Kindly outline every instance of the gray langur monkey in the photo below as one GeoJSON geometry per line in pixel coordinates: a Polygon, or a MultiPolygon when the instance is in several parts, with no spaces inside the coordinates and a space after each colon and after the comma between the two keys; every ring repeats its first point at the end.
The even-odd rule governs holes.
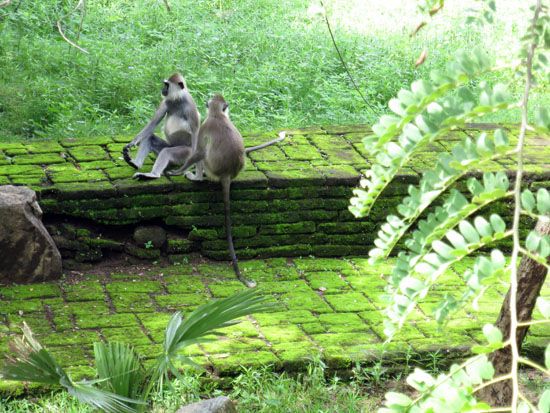
{"type": "Polygon", "coordinates": [[[251,148],[245,149],[242,136],[229,118],[228,105],[222,95],[216,95],[207,102],[207,117],[200,129],[197,149],[186,161],[183,166],[175,170],[166,172],[170,175],[181,175],[188,168],[197,162],[203,161],[207,174],[211,178],[220,181],[222,187],[224,204],[226,235],[233,268],[238,279],[248,287],[255,287],[256,283],[243,277],[239,269],[232,236],[230,210],[230,189],[231,181],[238,175],[245,165],[245,153],[264,148],[285,139],[285,132],[281,133],[277,139],[251,148]]]}
{"type": "MultiPolygon", "coordinates": [[[[150,122],[146,125],[130,143],[125,146],[122,152],[125,161],[136,169],[141,168],[146,158],[151,151],[158,155],[150,173],[136,173],[133,177],[139,179],[150,179],[159,178],[170,164],[181,165],[198,147],[198,133],[200,126],[200,116],[195,103],[185,84],[185,80],[179,73],[175,73],[169,79],[165,80],[162,92],[163,99],[150,122]],[[160,138],[154,134],[154,129],[165,117],[164,132],[166,140],[160,138]],[[133,146],[139,146],[135,160],[131,158],[129,151],[133,146]]],[[[197,165],[196,174],[191,176],[196,179],[203,179],[203,167],[201,161],[197,165]]]]}

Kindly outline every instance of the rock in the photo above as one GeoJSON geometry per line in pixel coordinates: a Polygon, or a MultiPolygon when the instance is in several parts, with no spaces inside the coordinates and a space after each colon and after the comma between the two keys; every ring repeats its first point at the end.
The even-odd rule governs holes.
{"type": "Polygon", "coordinates": [[[142,248],[155,248],[157,249],[162,247],[166,241],[166,231],[162,227],[158,226],[138,226],[134,231],[133,238],[137,245],[142,248]]]}
{"type": "Polygon", "coordinates": [[[36,200],[36,193],[28,188],[8,185],[0,187],[0,282],[22,282],[45,281],[59,278],[62,273],[62,265],[61,256],[52,238],[41,222],[42,211],[36,200]]]}
{"type": "Polygon", "coordinates": [[[181,407],[176,413],[236,413],[236,409],[232,401],[228,397],[220,396],[215,398],[198,402],[185,406],[181,407]]]}

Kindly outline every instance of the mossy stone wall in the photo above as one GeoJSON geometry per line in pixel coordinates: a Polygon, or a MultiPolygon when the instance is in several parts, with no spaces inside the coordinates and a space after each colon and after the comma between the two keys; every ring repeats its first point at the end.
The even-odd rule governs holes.
{"type": "MultiPolygon", "coordinates": [[[[219,183],[192,183],[184,177],[164,177],[157,180],[141,182],[130,179],[135,171],[122,160],[121,151],[129,136],[114,136],[83,140],[69,139],[23,143],[0,143],[0,184],[28,185],[38,192],[45,220],[67,263],[97,261],[112,253],[124,253],[136,257],[155,260],[164,254],[178,260],[182,254],[197,252],[214,259],[227,259],[223,216],[223,205],[219,183]],[[144,225],[154,225],[164,228],[168,237],[159,249],[157,243],[136,243],[132,235],[135,229],[144,225]]],[[[246,168],[232,185],[232,217],[236,250],[240,258],[314,255],[319,256],[365,255],[375,237],[377,227],[389,212],[393,211],[410,184],[418,181],[420,172],[433,166],[438,152],[449,150],[455,142],[467,135],[474,136],[477,129],[493,126],[475,125],[466,130],[453,132],[419,153],[386,190],[367,219],[356,220],[347,209],[352,190],[358,185],[361,172],[372,162],[362,144],[363,136],[372,133],[366,125],[311,128],[287,131],[287,139],[278,145],[250,154],[246,168]]],[[[531,137],[526,148],[526,184],[533,188],[550,186],[550,141],[539,137],[531,137]]],[[[277,137],[277,132],[245,136],[245,146],[252,146],[277,137]]],[[[514,165],[512,158],[492,162],[485,170],[506,170],[514,165]]],[[[507,217],[512,212],[508,204],[502,203],[490,207],[507,217]]],[[[151,168],[152,156],[143,169],[151,168]]],[[[525,221],[525,229],[533,224],[525,221]]]]}

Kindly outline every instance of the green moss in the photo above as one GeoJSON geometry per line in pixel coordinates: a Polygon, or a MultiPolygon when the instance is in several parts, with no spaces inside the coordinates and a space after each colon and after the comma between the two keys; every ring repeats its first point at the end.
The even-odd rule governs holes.
{"type": "MultiPolygon", "coordinates": [[[[106,315],[110,313],[109,307],[105,301],[87,301],[85,302],[69,302],[59,307],[56,306],[54,309],[54,314],[72,314],[76,316],[81,316],[81,315],[85,317],[91,314],[98,315],[106,315]]],[[[102,299],[104,297],[99,297],[102,299]]]]}
{"type": "Polygon", "coordinates": [[[5,165],[0,167],[0,175],[4,175],[15,176],[19,175],[34,176],[43,176],[44,172],[41,166],[37,165],[5,165]]]}
{"type": "Polygon", "coordinates": [[[227,353],[216,354],[209,356],[209,359],[220,374],[225,374],[234,372],[234,365],[240,365],[244,367],[250,367],[252,366],[257,367],[266,365],[270,365],[275,368],[280,367],[281,363],[279,359],[272,353],[267,351],[260,351],[256,352],[249,352],[244,359],[241,355],[227,355],[227,353]]]}
{"type": "Polygon", "coordinates": [[[170,311],[180,310],[185,307],[195,307],[202,304],[206,303],[207,299],[205,295],[189,294],[173,294],[169,295],[156,295],[155,300],[159,306],[165,308],[170,311]]]}
{"type": "Polygon", "coordinates": [[[60,295],[59,287],[55,284],[47,283],[34,283],[36,284],[20,285],[14,285],[2,287],[0,294],[5,298],[16,300],[23,300],[35,298],[55,297],[60,295]]]}
{"type": "Polygon", "coordinates": [[[102,285],[97,281],[87,281],[74,284],[65,284],[62,286],[64,293],[65,299],[70,302],[71,301],[98,301],[104,299],[104,294],[102,285]]]}
{"type": "Polygon", "coordinates": [[[117,328],[102,328],[101,331],[102,336],[104,337],[106,341],[113,341],[127,343],[131,343],[137,345],[143,345],[150,344],[151,341],[140,328],[137,324],[135,327],[117,328]]]}
{"type": "Polygon", "coordinates": [[[349,290],[350,288],[348,284],[335,272],[309,272],[305,275],[311,287],[316,290],[321,290],[325,294],[330,294],[337,293],[343,290],[349,290]]]}
{"type": "Polygon", "coordinates": [[[129,282],[112,282],[107,285],[107,290],[110,294],[127,293],[148,293],[159,292],[163,290],[159,282],[153,281],[140,281],[134,280],[129,282]]]}
{"type": "Polygon", "coordinates": [[[312,271],[340,271],[353,269],[352,265],[349,261],[340,259],[332,259],[310,258],[298,258],[293,260],[294,263],[299,270],[306,273],[312,271]]]}
{"type": "Polygon", "coordinates": [[[96,341],[100,339],[96,331],[71,331],[59,332],[42,337],[38,337],[42,345],[49,347],[87,345],[96,341]]]}
{"type": "Polygon", "coordinates": [[[285,304],[290,310],[294,310],[307,309],[319,313],[328,313],[333,311],[331,308],[323,299],[313,292],[304,293],[294,294],[293,293],[283,294],[280,298],[281,303],[285,304]]]}
{"type": "Polygon", "coordinates": [[[283,324],[296,323],[298,324],[313,323],[317,322],[317,318],[312,315],[311,311],[307,310],[288,310],[290,311],[285,311],[266,313],[255,314],[253,317],[259,322],[261,326],[267,326],[283,324]]]}
{"type": "Polygon", "coordinates": [[[190,231],[188,236],[190,240],[209,240],[218,239],[219,237],[218,230],[214,229],[201,229],[195,228],[191,231],[190,231]]]}
{"type": "Polygon", "coordinates": [[[315,223],[311,221],[306,221],[297,223],[285,224],[265,225],[260,227],[259,234],[293,234],[297,233],[301,234],[306,233],[313,233],[315,230],[315,223]]]}
{"type": "Polygon", "coordinates": [[[132,312],[136,313],[145,312],[150,312],[154,311],[154,305],[151,297],[146,293],[126,293],[122,294],[111,295],[111,298],[113,305],[118,313],[125,313],[132,312]]]}
{"type": "Polygon", "coordinates": [[[21,312],[23,314],[41,312],[45,311],[43,305],[40,299],[27,299],[23,300],[19,300],[9,301],[4,300],[0,301],[0,307],[2,313],[17,313],[21,312]]]}
{"type": "Polygon", "coordinates": [[[137,246],[133,244],[127,243],[124,248],[125,252],[133,256],[141,259],[150,260],[155,260],[159,258],[161,254],[159,249],[150,248],[152,249],[142,248],[137,246]]]}
{"type": "Polygon", "coordinates": [[[326,295],[325,300],[330,304],[335,311],[340,312],[358,312],[368,310],[374,310],[375,308],[373,304],[361,293],[349,293],[345,294],[326,295]]]}
{"type": "Polygon", "coordinates": [[[49,164],[66,163],[65,157],[62,157],[60,153],[42,153],[40,154],[27,154],[17,155],[13,158],[13,162],[17,165],[33,164],[36,165],[49,164]]]}

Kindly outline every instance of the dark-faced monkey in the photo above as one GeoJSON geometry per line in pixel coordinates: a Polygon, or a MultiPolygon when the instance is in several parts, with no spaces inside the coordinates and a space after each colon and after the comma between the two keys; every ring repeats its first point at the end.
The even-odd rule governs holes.
{"type": "MultiPolygon", "coordinates": [[[[162,92],[163,99],[153,117],[150,121],[129,144],[125,146],[122,153],[125,160],[128,164],[137,169],[141,168],[146,158],[151,151],[158,155],[150,173],[135,173],[134,178],[140,179],[159,178],[170,164],[181,165],[196,149],[198,145],[198,135],[200,124],[200,116],[195,103],[185,84],[185,80],[179,73],[175,73],[168,79],[164,81],[162,92]],[[154,134],[154,130],[164,117],[165,118],[164,131],[166,141],[160,138],[154,134]],[[132,159],[129,152],[130,148],[140,145],[136,157],[132,159]]],[[[195,179],[203,179],[202,163],[198,163],[195,179]]]]}

